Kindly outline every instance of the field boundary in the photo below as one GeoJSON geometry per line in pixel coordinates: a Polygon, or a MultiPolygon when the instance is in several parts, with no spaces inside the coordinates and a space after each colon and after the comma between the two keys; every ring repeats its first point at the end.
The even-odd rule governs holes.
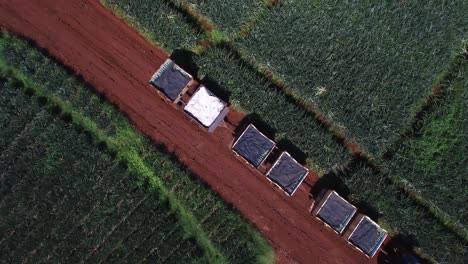
{"type": "Polygon", "coordinates": [[[230,38],[231,42],[235,42],[239,39],[243,37],[244,37],[251,32],[259,20],[263,18],[263,17],[269,9],[273,8],[276,6],[281,6],[282,4],[282,0],[263,0],[263,2],[247,20],[243,22],[238,32],[232,34],[230,38]]]}
{"type": "Polygon", "coordinates": [[[147,182],[158,191],[161,201],[167,201],[169,205],[170,210],[174,212],[184,231],[188,239],[194,239],[203,251],[205,260],[209,263],[227,263],[222,254],[211,243],[208,237],[194,218],[185,208],[175,195],[169,191],[138,154],[131,151],[126,151],[120,147],[113,139],[108,137],[103,130],[98,128],[96,124],[91,120],[83,116],[71,106],[56,96],[48,96],[41,86],[35,84],[25,76],[14,69],[9,67],[3,60],[0,60],[0,76],[12,82],[14,87],[31,96],[36,96],[38,101],[48,110],[53,114],[65,121],[73,124],[90,136],[92,143],[96,145],[100,150],[106,151],[112,156],[116,157],[120,164],[128,169],[130,173],[134,173],[147,182]]]}
{"type": "Polygon", "coordinates": [[[107,0],[99,0],[101,4],[109,8],[113,11],[113,14],[120,19],[121,19],[127,24],[136,29],[136,31],[146,39],[153,43],[162,49],[166,52],[169,53],[168,49],[162,48],[166,46],[164,45],[163,45],[157,41],[157,39],[151,31],[147,29],[139,23],[136,19],[131,16],[126,14],[121,8],[114,4],[109,3],[107,0]]]}
{"type": "Polygon", "coordinates": [[[418,133],[420,132],[423,127],[423,121],[434,109],[438,103],[443,102],[447,95],[450,83],[457,78],[457,75],[462,68],[468,65],[468,41],[464,41],[461,46],[462,51],[456,54],[445,71],[440,76],[433,86],[431,94],[426,95],[419,107],[419,110],[415,113],[411,123],[406,130],[401,133],[399,139],[395,142],[390,144],[382,156],[382,159],[386,160],[390,159],[399,145],[414,137],[418,133]]]}

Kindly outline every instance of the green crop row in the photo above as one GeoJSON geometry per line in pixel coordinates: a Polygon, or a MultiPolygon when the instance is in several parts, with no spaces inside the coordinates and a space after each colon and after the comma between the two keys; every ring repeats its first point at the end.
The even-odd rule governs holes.
{"type": "Polygon", "coordinates": [[[4,35],[0,42],[0,55],[12,66],[16,68],[35,83],[42,86],[45,95],[58,98],[71,109],[83,117],[87,126],[102,132],[102,137],[106,137],[109,144],[124,152],[123,156],[134,167],[148,175],[157,175],[158,181],[162,181],[167,188],[174,191],[174,195],[184,208],[200,222],[207,217],[212,209],[216,207],[216,214],[210,215],[210,220],[216,224],[212,225],[201,223],[201,227],[209,237],[209,239],[227,260],[234,263],[261,262],[271,262],[273,255],[272,249],[253,227],[246,223],[240,215],[223,202],[207,187],[200,182],[192,175],[175,163],[171,158],[164,154],[149,140],[137,133],[126,118],[113,106],[99,99],[89,87],[84,87],[81,83],[71,76],[59,65],[46,57],[26,42],[14,37],[4,35]]]}
{"type": "Polygon", "coordinates": [[[400,144],[391,157],[385,161],[388,173],[404,182],[411,188],[419,191],[439,208],[446,212],[466,226],[468,222],[468,212],[467,205],[468,190],[466,186],[468,182],[468,174],[466,170],[468,159],[465,154],[468,150],[468,136],[466,132],[468,128],[468,70],[466,60],[460,71],[453,81],[444,88],[448,93],[436,103],[432,112],[421,121],[421,128],[414,136],[400,144]]]}
{"type": "MultiPolygon", "coordinates": [[[[73,124],[67,123],[39,107],[40,98],[26,96],[21,89],[15,87],[14,81],[8,82],[3,78],[0,84],[0,104],[3,108],[21,102],[21,111],[10,111],[8,119],[2,118],[1,124],[5,131],[14,132],[6,134],[1,138],[11,143],[1,149],[0,164],[2,175],[2,183],[0,208],[2,219],[0,226],[1,239],[0,253],[3,262],[18,263],[22,261],[71,262],[91,261],[95,263],[105,260],[112,255],[115,248],[134,246],[126,242],[128,238],[136,235],[140,228],[151,228],[158,219],[166,219],[157,226],[161,234],[166,234],[175,227],[178,229],[165,239],[155,233],[146,240],[144,245],[155,249],[152,254],[173,263],[181,261],[206,263],[202,251],[195,240],[188,236],[169,206],[158,196],[158,190],[142,186],[142,179],[118,166],[116,160],[95,146],[87,135],[73,124]],[[171,249],[183,243],[190,251],[171,249]],[[25,118],[22,111],[38,113],[25,118]],[[18,126],[24,127],[18,130],[18,126]]],[[[145,258],[136,256],[129,259],[132,263],[145,258]]]]}
{"type": "Polygon", "coordinates": [[[190,0],[173,0],[171,1],[178,5],[188,4],[200,11],[205,16],[209,18],[220,30],[229,34],[235,34],[239,29],[255,12],[260,6],[264,5],[263,1],[259,0],[245,0],[231,1],[227,0],[219,1],[190,0]]]}
{"type": "Polygon", "coordinates": [[[409,2],[389,1],[351,1],[341,2],[331,1],[323,2],[303,0],[285,1],[284,5],[274,7],[259,21],[249,35],[239,40],[236,45],[283,80],[302,98],[316,107],[345,132],[347,137],[361,145],[364,150],[377,157],[384,151],[386,146],[397,140],[401,132],[409,125],[422,103],[422,98],[430,94],[432,86],[439,76],[447,67],[455,50],[461,46],[461,40],[467,36],[468,31],[465,11],[468,7],[467,2],[461,0],[445,2],[441,1],[409,2]]]}
{"type": "Polygon", "coordinates": [[[171,51],[177,48],[190,48],[195,45],[198,37],[201,33],[191,24],[186,21],[187,19],[177,12],[168,1],[162,0],[151,1],[145,0],[102,0],[101,2],[110,8],[120,17],[133,27],[137,29],[149,40],[161,47],[167,51],[171,51]]]}
{"type": "Polygon", "coordinates": [[[420,249],[426,254],[433,258],[438,262],[443,263],[466,263],[467,252],[466,242],[458,236],[454,234],[449,230],[425,208],[422,207],[402,193],[399,188],[389,183],[384,175],[376,173],[371,169],[367,167],[360,167],[348,176],[341,177],[342,179],[351,192],[350,199],[355,202],[364,202],[377,210],[381,217],[381,223],[386,227],[391,226],[392,236],[400,235],[404,237],[406,241],[410,241],[416,249],[420,249]]]}

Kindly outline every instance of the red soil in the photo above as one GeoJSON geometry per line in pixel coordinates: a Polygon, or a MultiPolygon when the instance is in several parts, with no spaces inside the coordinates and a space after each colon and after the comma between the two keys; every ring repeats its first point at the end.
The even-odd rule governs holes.
{"type": "MultiPolygon", "coordinates": [[[[278,262],[321,263],[368,263],[377,262],[377,258],[369,259],[349,245],[344,239],[326,228],[308,212],[311,202],[308,194],[312,185],[317,181],[317,176],[311,173],[293,197],[288,197],[270,183],[264,177],[237,158],[229,148],[233,137],[231,130],[226,127],[220,127],[212,134],[207,133],[175,107],[167,102],[147,83],[154,72],[169,55],[149,43],[141,36],[96,1],[88,0],[43,0],[39,1],[17,0],[0,0],[0,26],[5,29],[34,40],[40,48],[47,49],[50,54],[71,68],[126,113],[138,129],[156,141],[165,145],[178,156],[181,162],[208,184],[227,201],[231,203],[265,235],[276,249],[278,262]]],[[[230,115],[231,120],[239,120],[240,115],[230,115]]]]}

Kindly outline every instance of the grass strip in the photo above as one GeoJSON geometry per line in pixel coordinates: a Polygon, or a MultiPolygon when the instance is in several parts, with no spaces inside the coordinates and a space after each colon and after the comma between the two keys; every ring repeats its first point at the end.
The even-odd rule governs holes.
{"type": "MultiPolygon", "coordinates": [[[[229,36],[236,33],[243,23],[243,21],[248,20],[252,15],[256,13],[258,8],[267,4],[262,1],[257,0],[219,1],[189,0],[168,0],[182,7],[188,11],[193,16],[195,20],[202,22],[206,21],[211,25],[208,27],[204,27],[210,30],[216,27],[227,36],[229,36]]],[[[264,2],[270,2],[269,0],[264,2]]]]}
{"type": "Polygon", "coordinates": [[[145,0],[101,0],[101,3],[111,9],[114,13],[117,16],[134,28],[148,40],[170,53],[175,49],[181,48],[190,49],[196,44],[197,40],[202,32],[193,21],[186,21],[191,19],[181,14],[174,4],[164,0],[149,1],[145,0]]]}

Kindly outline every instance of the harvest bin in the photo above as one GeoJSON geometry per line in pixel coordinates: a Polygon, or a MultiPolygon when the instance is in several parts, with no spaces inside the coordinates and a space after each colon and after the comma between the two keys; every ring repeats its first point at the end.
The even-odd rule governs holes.
{"type": "Polygon", "coordinates": [[[275,143],[259,131],[254,125],[250,124],[244,131],[241,135],[234,143],[231,149],[254,167],[257,168],[260,166],[271,152],[275,146],[275,143]]]}
{"type": "Polygon", "coordinates": [[[184,106],[184,111],[189,114],[192,118],[196,119],[200,124],[207,128],[208,128],[208,132],[213,132],[218,125],[222,122],[229,111],[226,103],[217,97],[212,94],[207,88],[201,85],[198,89],[192,96],[185,107],[184,106]]]}
{"type": "Polygon", "coordinates": [[[292,196],[308,174],[308,169],[300,164],[287,152],[283,152],[274,164],[267,174],[268,179],[270,180],[288,195],[292,196]]]}
{"type": "Polygon", "coordinates": [[[205,86],[201,85],[198,88],[190,98],[190,91],[191,91],[198,86],[198,82],[193,79],[191,75],[178,66],[172,61],[172,60],[167,59],[159,68],[148,82],[160,92],[164,94],[164,96],[175,104],[181,105],[185,105],[184,112],[204,127],[208,128],[208,132],[213,132],[220,124],[224,119],[228,113],[229,109],[226,103],[211,93],[205,86]],[[185,97],[189,97],[188,102],[187,101],[185,97]]]}
{"type": "Polygon", "coordinates": [[[178,102],[182,94],[184,94],[187,89],[189,84],[193,79],[191,75],[178,66],[171,60],[167,59],[160,67],[155,73],[152,77],[149,83],[165,95],[169,99],[175,103],[178,102]]]}
{"type": "Polygon", "coordinates": [[[361,214],[356,218],[354,219],[348,230],[345,235],[350,243],[352,243],[356,248],[364,253],[369,257],[373,257],[383,243],[387,236],[387,232],[383,229],[376,223],[367,216],[361,214]]]}
{"type": "Polygon", "coordinates": [[[322,221],[328,226],[333,229],[336,233],[341,234],[344,230],[355,214],[358,209],[350,203],[333,190],[329,190],[322,193],[318,198],[315,207],[312,212],[316,217],[322,221]]]}

